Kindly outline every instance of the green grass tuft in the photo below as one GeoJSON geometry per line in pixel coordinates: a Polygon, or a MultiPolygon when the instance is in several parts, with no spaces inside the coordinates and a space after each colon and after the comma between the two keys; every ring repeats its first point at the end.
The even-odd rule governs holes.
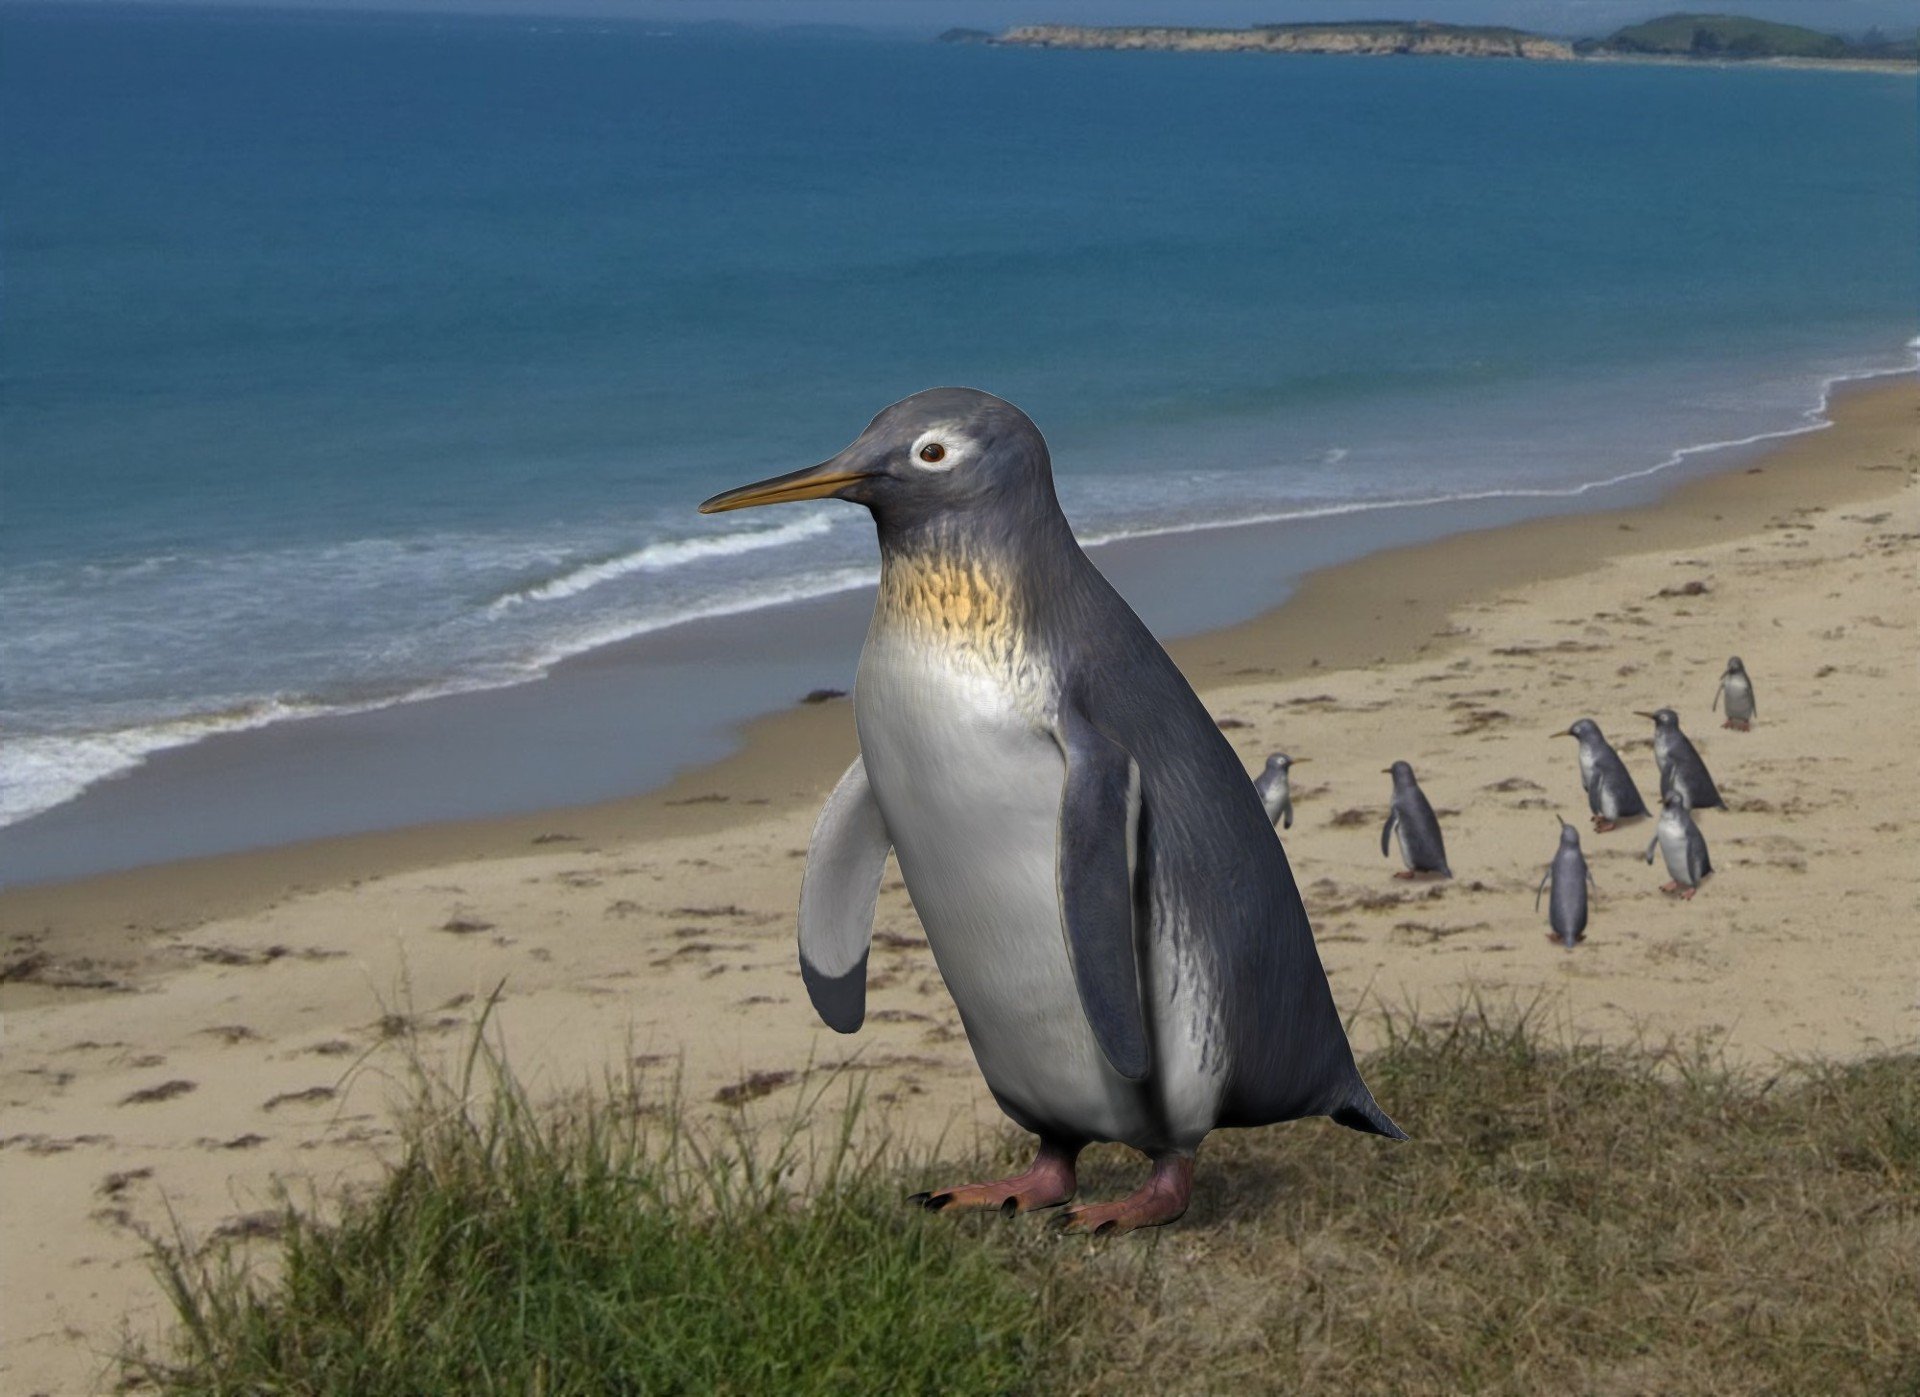
{"type": "MultiPolygon", "coordinates": [[[[129,1358],[129,1372],[174,1393],[659,1392],[723,1391],[1920,1392],[1920,1057],[1905,1053],[1754,1077],[1695,1054],[1559,1042],[1525,1018],[1470,1009],[1443,1021],[1398,1021],[1364,1067],[1377,1096],[1414,1138],[1400,1146],[1317,1122],[1216,1135],[1202,1154],[1192,1212],[1172,1229],[1103,1242],[1057,1237],[1033,1219],[927,1216],[902,1205],[906,1192],[984,1175],[1021,1154],[940,1168],[851,1145],[851,1114],[815,1157],[803,1152],[802,1111],[772,1144],[740,1130],[706,1143],[612,1090],[596,1103],[535,1111],[502,1072],[476,1108],[461,1089],[429,1089],[386,1186],[326,1224],[290,1209],[275,1279],[251,1278],[220,1251],[200,1258],[176,1242],[159,1253],[182,1323],[174,1353],[129,1358]]],[[[1141,1182],[1138,1157],[1104,1146],[1088,1153],[1082,1192],[1109,1197],[1141,1182]]]]}
{"type": "Polygon", "coordinates": [[[1009,1390],[1030,1370],[1046,1316],[1033,1302],[1031,1276],[1014,1277],[994,1250],[904,1206],[895,1180],[842,1136],[810,1160],[792,1130],[768,1144],[736,1121],[704,1141],[659,1120],[624,1089],[601,1101],[536,1112],[507,1073],[496,1069],[478,1107],[461,1105],[467,1093],[433,1090],[408,1127],[404,1156],[375,1196],[348,1204],[332,1225],[287,1208],[275,1281],[260,1283],[225,1250],[198,1258],[180,1241],[158,1248],[159,1269],[182,1322],[174,1354],[132,1359],[130,1374],[172,1393],[647,1393],[1009,1390]]]}

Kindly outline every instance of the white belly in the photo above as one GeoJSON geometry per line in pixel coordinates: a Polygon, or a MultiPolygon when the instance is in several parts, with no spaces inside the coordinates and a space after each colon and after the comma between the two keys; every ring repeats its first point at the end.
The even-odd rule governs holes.
{"type": "Polygon", "coordinates": [[[1752,718],[1754,710],[1752,687],[1749,681],[1742,676],[1734,675],[1726,678],[1724,682],[1725,705],[1728,717],[1738,721],[1745,721],[1752,718]]]}
{"type": "Polygon", "coordinates": [[[1597,756],[1582,742],[1578,755],[1580,777],[1583,790],[1591,792],[1595,775],[1597,756]]]}
{"type": "Polygon", "coordinates": [[[1670,876],[1673,880],[1687,886],[1693,886],[1693,880],[1688,868],[1686,830],[1679,822],[1663,817],[1656,826],[1657,843],[1670,876]]]}
{"type": "Polygon", "coordinates": [[[1003,1105],[1028,1128],[1067,1129],[1098,1139],[1132,1140],[1151,1133],[1143,1092],[1111,1070],[1087,1026],[1068,958],[1058,901],[1055,846],[1065,764],[1035,695],[1016,693],[1009,684],[942,651],[882,634],[870,637],[859,668],[854,707],[865,765],[908,888],[984,1076],[1003,1105]]]}

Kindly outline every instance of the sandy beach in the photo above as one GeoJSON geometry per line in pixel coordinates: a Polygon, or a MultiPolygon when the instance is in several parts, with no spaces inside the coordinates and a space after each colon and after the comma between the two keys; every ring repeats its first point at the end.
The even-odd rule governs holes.
{"type": "MultiPolygon", "coordinates": [[[[1534,1006],[1571,1035],[1711,1044],[1756,1069],[1789,1057],[1851,1055],[1920,1038],[1920,879],[1910,852],[1920,545],[1920,383],[1906,376],[1843,391],[1828,429],[1787,439],[1740,469],[1684,484],[1653,506],[1538,520],[1379,554],[1316,573],[1277,611],[1170,647],[1253,772],[1276,747],[1302,759],[1287,847],[1335,992],[1364,1048],[1381,1009],[1443,1011],[1469,993],[1534,1006]],[[1645,708],[1676,707],[1731,806],[1700,817],[1718,872],[1690,904],[1661,895],[1665,872],[1643,863],[1650,822],[1583,839],[1598,887],[1588,942],[1571,954],[1548,943],[1531,895],[1556,841],[1555,813],[1588,829],[1572,744],[1548,739],[1581,715],[1598,720],[1649,795],[1657,789],[1645,708]],[[1455,881],[1403,884],[1378,849],[1392,759],[1410,760],[1444,822],[1455,881]],[[1760,712],[1751,732],[1724,731],[1708,706],[1726,656],[1740,654],[1754,677],[1760,712]]],[[[6,1319],[0,1383],[9,1393],[86,1391],[108,1379],[123,1331],[151,1336],[167,1318],[139,1230],[212,1238],[258,1232],[280,1186],[324,1197],[378,1177],[410,1047],[431,1056],[464,1043],[479,1006],[498,988],[492,1025],[535,1092],[571,1091],[637,1064],[702,1108],[791,1100],[802,1068],[848,1067],[896,1133],[961,1138],[1001,1129],[897,875],[882,886],[866,1029],[845,1039],[819,1026],[800,987],[791,943],[802,856],[818,803],[854,751],[850,705],[835,699],[752,723],[737,753],[641,798],[525,816],[345,838],[0,892],[4,1230],[6,1319]]]]}

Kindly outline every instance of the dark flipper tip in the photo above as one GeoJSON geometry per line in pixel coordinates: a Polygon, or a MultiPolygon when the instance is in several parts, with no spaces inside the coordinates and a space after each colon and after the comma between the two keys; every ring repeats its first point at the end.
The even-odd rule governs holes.
{"type": "Polygon", "coordinates": [[[1345,1106],[1330,1115],[1335,1123],[1361,1132],[1378,1134],[1392,1140],[1405,1140],[1409,1138],[1379,1107],[1369,1096],[1364,1096],[1360,1102],[1345,1106]]]}

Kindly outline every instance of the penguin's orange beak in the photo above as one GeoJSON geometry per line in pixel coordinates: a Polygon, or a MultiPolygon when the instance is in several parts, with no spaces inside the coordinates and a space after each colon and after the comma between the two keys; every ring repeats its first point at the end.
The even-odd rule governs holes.
{"type": "Polygon", "coordinates": [[[869,478],[873,472],[846,469],[837,457],[820,464],[722,492],[701,503],[698,508],[700,514],[711,514],[755,506],[820,498],[830,496],[850,485],[869,478]]]}

